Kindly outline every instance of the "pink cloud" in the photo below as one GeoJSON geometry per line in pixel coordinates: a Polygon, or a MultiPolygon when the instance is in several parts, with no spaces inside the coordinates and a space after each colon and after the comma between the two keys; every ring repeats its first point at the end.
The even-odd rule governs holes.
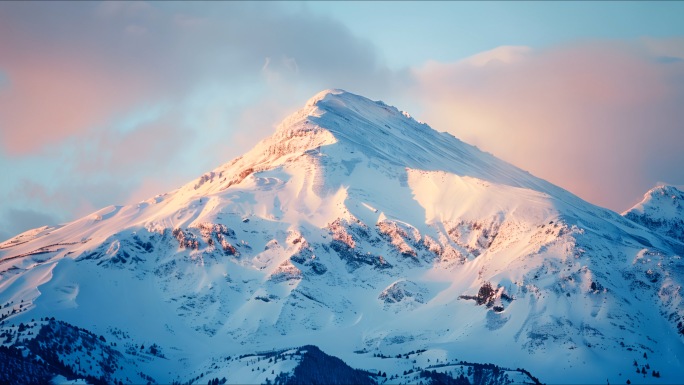
{"type": "Polygon", "coordinates": [[[8,154],[18,154],[27,152],[68,136],[83,132],[92,127],[104,124],[115,115],[144,100],[149,94],[147,88],[150,83],[136,73],[109,72],[98,68],[90,63],[84,63],[83,56],[71,55],[55,56],[46,61],[44,57],[36,55],[15,56],[3,63],[4,70],[11,82],[9,89],[0,93],[0,121],[2,142],[8,154]]]}
{"type": "MultiPolygon", "coordinates": [[[[0,90],[0,148],[10,155],[28,154],[66,138],[76,136],[109,123],[112,119],[149,100],[163,95],[177,83],[168,81],[170,72],[162,60],[169,47],[159,43],[162,58],[147,54],[149,45],[155,37],[145,37],[147,29],[130,22],[131,18],[140,19],[143,13],[150,12],[150,6],[143,3],[107,3],[100,4],[68,5],[54,8],[52,4],[4,4],[0,17],[0,67],[7,77],[9,85],[0,90]]],[[[153,26],[161,28],[163,24],[151,22],[153,26]]]]}
{"type": "Polygon", "coordinates": [[[171,99],[178,103],[195,89],[210,84],[220,84],[229,89],[251,84],[255,89],[268,83],[260,74],[266,58],[275,58],[268,68],[274,77],[300,77],[306,81],[328,84],[331,79],[343,79],[347,84],[368,84],[382,87],[390,73],[379,65],[373,46],[354,36],[338,22],[302,13],[290,15],[279,13],[276,5],[253,4],[247,7],[230,3],[208,3],[201,7],[190,5],[134,2],[74,3],[30,2],[0,3],[0,70],[7,76],[10,86],[0,88],[0,150],[10,155],[31,154],[66,138],[81,135],[145,104],[171,99]],[[330,40],[339,44],[330,51],[330,40]]]}
{"type": "Polygon", "coordinates": [[[674,143],[684,143],[684,111],[676,106],[684,105],[684,63],[670,60],[666,63],[657,59],[665,53],[681,56],[683,41],[664,44],[637,42],[623,43],[609,41],[568,45],[535,51],[525,47],[508,47],[496,50],[456,63],[429,63],[414,71],[420,102],[424,110],[423,118],[436,128],[449,131],[459,137],[569,190],[592,202],[618,210],[623,210],[640,197],[648,186],[656,182],[660,175],[684,174],[674,169],[675,154],[681,152],[674,143]]]}

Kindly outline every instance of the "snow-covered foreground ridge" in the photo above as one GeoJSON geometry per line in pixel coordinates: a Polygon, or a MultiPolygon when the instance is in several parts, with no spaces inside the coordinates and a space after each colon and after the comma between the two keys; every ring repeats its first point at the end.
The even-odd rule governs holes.
{"type": "MultiPolygon", "coordinates": [[[[178,189],[130,206],[111,206],[63,226],[31,230],[0,244],[0,343],[0,365],[39,375],[107,383],[202,383],[224,378],[229,383],[303,382],[310,376],[314,381],[348,383],[438,383],[453,379],[462,383],[542,382],[547,383],[681,383],[684,379],[683,239],[644,220],[636,222],[588,203],[566,191],[422,123],[391,106],[339,90],[320,92],[249,152],[178,189]]],[[[629,212],[650,214],[659,203],[651,200],[629,212]]],[[[662,208],[676,224],[683,212],[662,208]]]]}

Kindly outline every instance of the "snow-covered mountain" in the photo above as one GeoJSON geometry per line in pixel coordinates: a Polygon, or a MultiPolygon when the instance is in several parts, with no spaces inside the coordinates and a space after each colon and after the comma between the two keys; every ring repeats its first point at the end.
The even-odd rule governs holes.
{"type": "Polygon", "coordinates": [[[684,192],[673,186],[664,185],[660,185],[648,191],[644,196],[643,200],[632,208],[622,214],[627,218],[648,228],[659,233],[675,239],[684,242],[684,192]]]}
{"type": "Polygon", "coordinates": [[[583,383],[681,383],[684,378],[684,321],[682,244],[674,238],[646,228],[611,211],[590,204],[568,192],[420,122],[393,107],[339,90],[326,90],[311,99],[251,151],[176,190],[130,206],[111,206],[63,226],[31,230],[0,244],[0,315],[4,320],[0,335],[2,361],[69,378],[76,376],[94,382],[221,383],[308,382],[361,383],[360,376],[374,383],[504,383],[508,382],[583,383]],[[320,373],[320,367],[337,368],[320,373]]]}

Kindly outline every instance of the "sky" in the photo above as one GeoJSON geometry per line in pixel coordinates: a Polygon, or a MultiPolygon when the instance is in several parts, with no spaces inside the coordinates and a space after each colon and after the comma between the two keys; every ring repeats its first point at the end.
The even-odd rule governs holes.
{"type": "Polygon", "coordinates": [[[589,202],[621,212],[638,202],[649,188],[661,183],[684,185],[684,22],[684,2],[631,1],[525,2],[407,2],[77,2],[0,2],[0,241],[34,227],[68,222],[108,205],[130,204],[176,188],[243,153],[274,130],[277,124],[322,89],[339,88],[399,107],[439,131],[444,131],[571,191],[589,202]]]}

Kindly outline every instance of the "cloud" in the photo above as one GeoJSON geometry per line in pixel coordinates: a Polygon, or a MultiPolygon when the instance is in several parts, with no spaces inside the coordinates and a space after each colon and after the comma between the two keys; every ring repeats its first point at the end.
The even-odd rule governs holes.
{"type": "Polygon", "coordinates": [[[0,102],[0,172],[11,180],[0,188],[0,213],[5,206],[18,210],[29,209],[66,221],[106,205],[130,203],[172,189],[246,151],[262,137],[271,133],[276,123],[322,88],[343,87],[371,94],[390,86],[392,74],[379,60],[374,46],[332,19],[290,9],[286,4],[211,2],[202,4],[150,2],[54,3],[0,2],[0,102]]]}
{"type": "Polygon", "coordinates": [[[200,7],[179,3],[104,2],[99,4],[83,3],[0,3],[0,53],[2,69],[12,86],[0,91],[0,145],[7,154],[30,153],[74,135],[78,135],[102,125],[140,105],[170,99],[177,102],[203,84],[223,83],[237,87],[262,81],[262,68],[266,68],[272,76],[290,76],[292,80],[326,84],[333,79],[345,87],[382,85],[388,83],[388,71],[381,66],[372,44],[354,36],[340,23],[330,19],[301,12],[285,12],[278,5],[207,3],[200,7]]]}
{"type": "Polygon", "coordinates": [[[661,179],[679,183],[684,182],[684,153],[680,150],[684,139],[684,111],[680,106],[684,105],[684,63],[675,59],[684,57],[684,39],[667,40],[643,39],[638,41],[618,41],[584,42],[534,50],[527,47],[504,47],[455,63],[429,63],[414,71],[418,96],[423,109],[423,118],[435,128],[449,132],[537,175],[561,186],[594,203],[620,211],[637,202],[644,192],[661,179]]]}
{"type": "Polygon", "coordinates": [[[14,3],[0,5],[4,12],[0,12],[0,33],[5,37],[0,44],[3,70],[12,84],[0,93],[0,133],[2,149],[9,154],[29,153],[106,123],[116,116],[139,104],[170,91],[169,83],[164,81],[168,74],[156,59],[143,53],[144,47],[109,25],[98,26],[91,14],[93,5],[81,6],[73,3],[49,4],[14,3]]]}

